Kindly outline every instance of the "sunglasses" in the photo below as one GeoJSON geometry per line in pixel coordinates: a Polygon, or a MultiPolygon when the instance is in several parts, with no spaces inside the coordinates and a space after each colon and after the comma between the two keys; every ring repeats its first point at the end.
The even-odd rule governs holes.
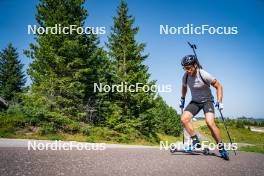
{"type": "Polygon", "coordinates": [[[186,71],[192,70],[194,67],[195,66],[185,66],[182,68],[186,71]]]}

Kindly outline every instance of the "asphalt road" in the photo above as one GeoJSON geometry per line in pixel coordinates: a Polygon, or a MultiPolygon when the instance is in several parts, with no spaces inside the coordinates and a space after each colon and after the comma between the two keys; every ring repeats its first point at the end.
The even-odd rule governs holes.
{"type": "MultiPolygon", "coordinates": [[[[0,143],[0,175],[4,176],[8,175],[12,176],[19,175],[50,175],[74,175],[78,176],[82,175],[86,175],[90,176],[95,175],[101,176],[112,175],[116,176],[131,175],[148,175],[152,176],[161,175],[168,175],[172,176],[177,175],[210,176],[215,175],[219,176],[238,175],[246,175],[251,176],[255,175],[264,176],[264,155],[260,154],[241,152],[240,151],[236,157],[232,152],[230,161],[226,161],[217,156],[212,155],[208,156],[201,154],[193,155],[182,153],[169,154],[170,152],[153,147],[149,147],[134,146],[128,147],[125,145],[107,145],[105,150],[98,150],[94,151],[90,150],[72,150],[68,151],[64,150],[57,151],[53,150],[28,150],[28,148],[22,145],[14,144],[11,145],[3,140],[0,143]]],[[[215,154],[219,155],[216,151],[215,154]]]]}

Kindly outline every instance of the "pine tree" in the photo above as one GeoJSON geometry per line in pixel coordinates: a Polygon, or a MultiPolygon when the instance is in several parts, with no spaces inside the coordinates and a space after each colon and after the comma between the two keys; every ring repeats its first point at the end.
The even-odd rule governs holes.
{"type": "Polygon", "coordinates": [[[13,47],[11,43],[6,47],[8,48],[3,49],[1,53],[0,54],[0,94],[5,100],[10,101],[15,97],[16,93],[18,93],[22,92],[22,88],[25,84],[26,80],[25,75],[22,69],[23,69],[23,65],[19,59],[18,58],[19,56],[17,52],[16,48],[13,47]]]}
{"type": "MultiPolygon", "coordinates": [[[[104,76],[108,64],[106,55],[102,49],[97,47],[99,42],[97,37],[93,34],[78,34],[76,31],[71,34],[57,34],[55,35],[50,33],[38,34],[36,36],[37,45],[31,44],[31,50],[26,52],[27,55],[33,58],[33,62],[30,64],[29,73],[33,81],[32,89],[33,93],[46,97],[52,105],[51,111],[55,111],[78,119],[86,117],[86,120],[93,121],[98,121],[98,112],[100,101],[104,95],[93,92],[93,82],[105,81],[104,76]],[[91,111],[95,111],[96,116],[90,114],[91,111]]],[[[40,27],[52,27],[59,24],[62,28],[72,25],[76,25],[78,27],[84,27],[84,21],[87,16],[87,10],[83,8],[84,0],[42,0],[37,7],[36,19],[40,27]]]]}
{"type": "MultiPolygon", "coordinates": [[[[123,83],[129,85],[136,85],[136,83],[140,83],[151,86],[155,82],[149,80],[150,75],[148,72],[148,67],[142,63],[149,56],[143,54],[145,43],[138,43],[135,38],[135,37],[139,30],[139,27],[135,27],[133,26],[135,19],[130,15],[128,15],[128,10],[127,3],[123,0],[122,0],[118,8],[117,12],[117,16],[113,18],[114,24],[111,30],[111,33],[108,39],[107,47],[109,48],[109,53],[112,62],[114,66],[113,84],[119,84],[123,83]]],[[[153,123],[151,111],[154,105],[153,100],[155,94],[151,91],[147,92],[141,91],[139,92],[129,92],[115,93],[112,95],[115,106],[119,115],[115,115],[109,119],[108,119],[110,123],[115,123],[115,129],[119,128],[121,130],[126,130],[126,128],[133,127],[143,133],[148,133],[154,130],[153,123]]]]}

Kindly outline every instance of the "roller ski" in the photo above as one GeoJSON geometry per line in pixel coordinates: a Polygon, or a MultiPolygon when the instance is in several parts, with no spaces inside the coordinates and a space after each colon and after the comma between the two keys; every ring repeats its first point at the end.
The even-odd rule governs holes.
{"type": "Polygon", "coordinates": [[[207,148],[202,149],[200,148],[195,148],[194,146],[190,145],[181,149],[181,148],[174,147],[173,149],[170,149],[170,152],[173,153],[178,152],[192,154],[201,153],[205,155],[210,155],[211,153],[209,149],[207,148]]]}
{"type": "Polygon", "coordinates": [[[200,141],[197,136],[196,134],[195,136],[191,137],[192,139],[192,144],[190,145],[185,146],[183,145],[182,149],[177,148],[176,146],[170,150],[171,153],[180,152],[192,154],[193,153],[201,153],[205,155],[209,155],[210,154],[210,150],[207,148],[202,148],[201,143],[200,145],[200,141]]]}

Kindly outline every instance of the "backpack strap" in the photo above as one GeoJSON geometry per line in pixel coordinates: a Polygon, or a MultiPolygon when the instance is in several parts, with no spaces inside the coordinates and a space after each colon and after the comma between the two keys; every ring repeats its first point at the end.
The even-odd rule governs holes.
{"type": "Polygon", "coordinates": [[[201,74],[200,69],[199,70],[199,75],[201,78],[204,84],[206,84],[209,88],[210,86],[204,79],[201,74]]]}
{"type": "Polygon", "coordinates": [[[185,80],[185,84],[187,87],[188,75],[189,74],[186,74],[185,80]]]}
{"type": "MultiPolygon", "coordinates": [[[[203,83],[209,87],[211,86],[205,81],[200,72],[200,68],[199,71],[198,70],[200,78],[202,79],[203,83]]],[[[185,81],[186,86],[187,84],[188,78],[188,74],[186,74],[185,81]]]]}

